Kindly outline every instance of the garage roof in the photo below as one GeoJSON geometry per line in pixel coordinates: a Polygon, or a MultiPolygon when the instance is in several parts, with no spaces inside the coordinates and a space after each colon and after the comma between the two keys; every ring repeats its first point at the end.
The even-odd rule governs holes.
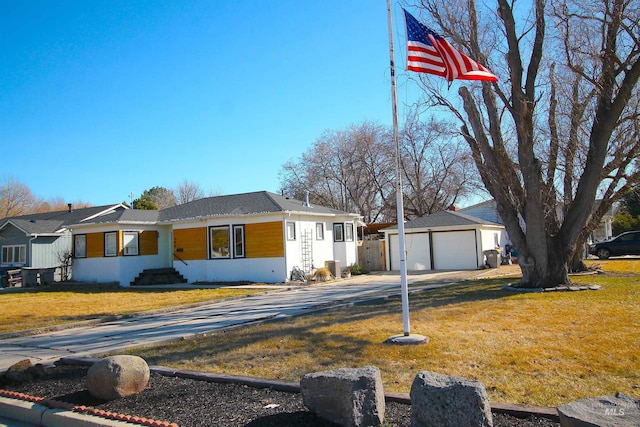
{"type": "MultiPolygon", "coordinates": [[[[504,226],[500,224],[464,214],[454,211],[439,211],[439,212],[414,219],[405,223],[405,229],[430,228],[441,228],[467,226],[475,227],[484,225],[491,226],[497,226],[503,228],[504,226]]],[[[385,229],[384,231],[397,230],[397,226],[396,226],[385,229]]]]}

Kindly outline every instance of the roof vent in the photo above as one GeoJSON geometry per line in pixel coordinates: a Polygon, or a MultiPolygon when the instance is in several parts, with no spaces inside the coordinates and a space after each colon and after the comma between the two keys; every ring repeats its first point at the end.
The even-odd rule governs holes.
{"type": "Polygon", "coordinates": [[[309,202],[309,191],[306,191],[305,200],[304,205],[303,206],[307,207],[311,207],[310,203],[309,202]]]}
{"type": "Polygon", "coordinates": [[[68,212],[71,213],[72,211],[72,204],[70,203],[67,204],[68,208],[68,212]]]}

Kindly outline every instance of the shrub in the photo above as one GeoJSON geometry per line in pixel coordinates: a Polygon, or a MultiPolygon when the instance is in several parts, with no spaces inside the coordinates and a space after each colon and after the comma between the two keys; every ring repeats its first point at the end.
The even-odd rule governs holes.
{"type": "Polygon", "coordinates": [[[319,282],[322,282],[330,280],[332,276],[328,268],[318,268],[313,275],[312,278],[319,282]]]}
{"type": "Polygon", "coordinates": [[[358,263],[354,263],[351,268],[351,274],[354,275],[359,275],[368,273],[368,271],[367,271],[361,267],[358,263]]]}

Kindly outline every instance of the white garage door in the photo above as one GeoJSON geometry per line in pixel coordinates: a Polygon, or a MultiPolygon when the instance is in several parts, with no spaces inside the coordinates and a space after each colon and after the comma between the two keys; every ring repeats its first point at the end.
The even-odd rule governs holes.
{"type": "MultiPolygon", "coordinates": [[[[407,252],[407,270],[431,270],[430,264],[429,241],[428,233],[410,233],[405,235],[405,248],[407,252]]],[[[390,243],[389,247],[390,253],[391,270],[400,270],[400,256],[398,247],[399,243],[398,235],[389,235],[390,243]]]]}
{"type": "Polygon", "coordinates": [[[477,269],[478,267],[475,231],[469,230],[467,231],[459,231],[433,232],[434,269],[441,270],[450,270],[477,269]]]}

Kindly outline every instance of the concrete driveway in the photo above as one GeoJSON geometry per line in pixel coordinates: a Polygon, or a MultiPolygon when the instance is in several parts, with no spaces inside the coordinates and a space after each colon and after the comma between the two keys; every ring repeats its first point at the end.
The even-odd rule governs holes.
{"type": "MultiPolygon", "coordinates": [[[[89,325],[74,325],[51,332],[35,335],[24,335],[0,340],[0,372],[6,371],[12,364],[27,358],[34,363],[50,364],[62,357],[75,356],[87,357],[134,347],[158,344],[190,337],[204,333],[223,330],[228,327],[309,313],[342,304],[360,302],[400,294],[400,278],[398,272],[382,272],[311,286],[290,287],[271,292],[166,312],[89,325]]],[[[497,273],[499,269],[489,270],[408,273],[409,292],[440,287],[467,279],[478,278],[497,273]]]]}

